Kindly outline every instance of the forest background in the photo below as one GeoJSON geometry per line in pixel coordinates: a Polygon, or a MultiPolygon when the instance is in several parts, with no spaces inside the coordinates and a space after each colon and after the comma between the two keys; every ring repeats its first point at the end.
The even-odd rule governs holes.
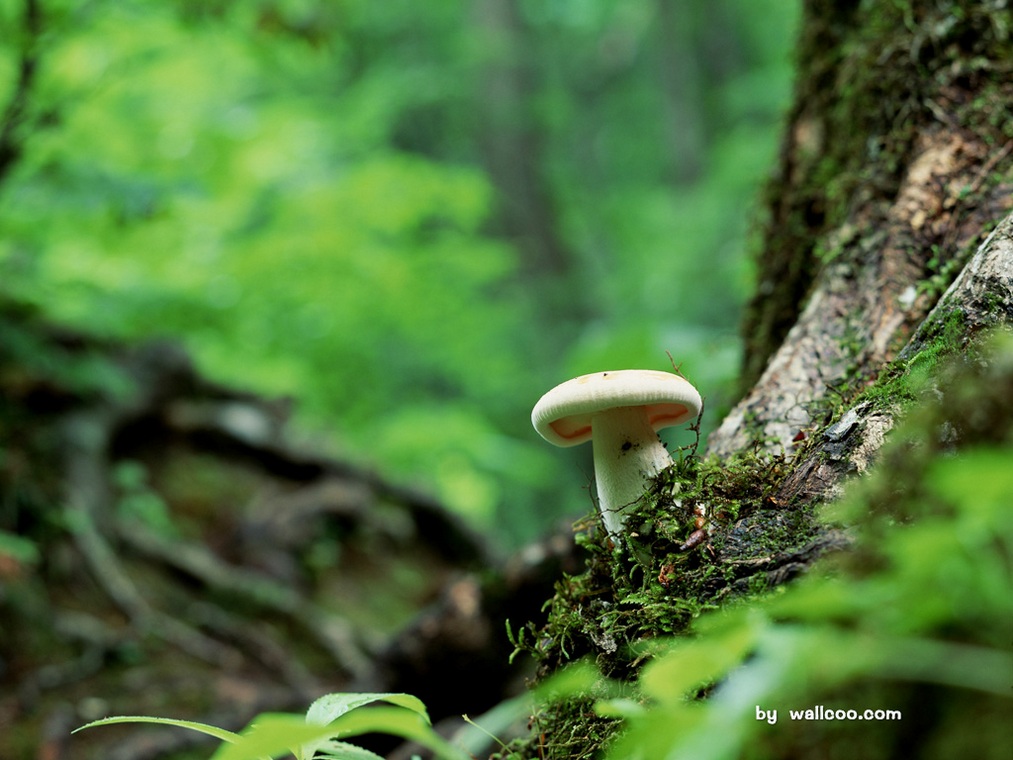
{"type": "MultiPolygon", "coordinates": [[[[182,341],[206,376],[269,396],[289,398],[305,444],[429,491],[506,550],[588,511],[589,451],[556,451],[539,440],[528,424],[529,409],[542,392],[575,374],[620,367],[670,368],[670,357],[707,397],[704,435],[736,398],[742,304],[754,288],[749,237],[790,94],[797,4],[779,0],[618,3],[590,0],[438,2],[281,0],[101,2],[0,2],[0,106],[6,109],[0,144],[0,293],[92,334],[131,341],[165,336],[182,341]]],[[[75,383],[115,386],[116,378],[102,361],[74,365],[75,383]]]]}
{"type": "MultiPolygon", "coordinates": [[[[1007,0],[813,0],[802,5],[668,2],[629,4],[479,0],[469,3],[0,1],[0,756],[147,760],[208,755],[185,731],[70,730],[96,718],[128,712],[180,716],[238,729],[261,711],[299,710],[325,692],[405,692],[420,697],[445,733],[518,693],[526,679],[591,655],[570,698],[533,706],[517,724],[485,729],[511,741],[503,756],[547,758],[693,756],[1009,757],[1010,420],[1013,231],[1011,21],[1007,0]],[[703,390],[710,457],[685,457],[635,515],[620,543],[596,540],[588,490],[590,452],[551,450],[528,427],[529,408],[543,391],[575,373],[632,365],[680,369],[703,390]],[[758,721],[761,706],[811,704],[898,709],[904,721],[776,730],[758,721]]],[[[693,446],[692,430],[668,444],[693,446]]]]}

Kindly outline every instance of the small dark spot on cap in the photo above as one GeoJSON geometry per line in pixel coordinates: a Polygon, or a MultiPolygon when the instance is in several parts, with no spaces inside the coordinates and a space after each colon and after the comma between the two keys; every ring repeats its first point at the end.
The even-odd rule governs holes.
{"type": "Polygon", "coordinates": [[[632,443],[629,441],[627,441],[622,444],[621,449],[623,452],[627,451],[632,447],[632,443]]]}

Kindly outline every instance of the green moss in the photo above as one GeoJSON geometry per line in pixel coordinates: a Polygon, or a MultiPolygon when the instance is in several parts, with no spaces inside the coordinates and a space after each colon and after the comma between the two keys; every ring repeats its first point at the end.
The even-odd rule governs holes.
{"type": "MultiPolygon", "coordinates": [[[[635,677],[641,658],[635,643],[683,633],[698,616],[730,595],[746,596],[767,590],[766,582],[741,574],[731,557],[753,557],[769,555],[797,545],[811,535],[811,514],[805,509],[785,509],[774,501],[773,492],[789,470],[785,457],[752,452],[728,462],[688,455],[656,479],[643,504],[628,516],[621,542],[602,539],[596,515],[579,522],[577,539],[589,552],[587,571],[558,581],[554,596],[546,603],[547,621],[541,626],[530,623],[512,635],[515,645],[534,654],[543,676],[583,657],[591,657],[604,674],[621,680],[635,677]]],[[[603,747],[618,724],[595,715],[582,701],[557,703],[536,717],[536,735],[501,757],[593,757],[597,754],[566,754],[574,749],[556,733],[597,738],[588,746],[603,747]]]]}
{"type": "MultiPolygon", "coordinates": [[[[909,346],[872,382],[860,379],[852,384],[856,390],[846,397],[846,403],[837,406],[835,417],[845,409],[868,402],[878,410],[888,411],[894,414],[903,413],[924,397],[925,392],[933,388],[941,367],[955,356],[962,355],[967,359],[980,355],[980,343],[976,340],[978,331],[961,308],[952,308],[930,316],[925,321],[909,346]]],[[[991,292],[972,307],[980,312],[976,324],[1000,324],[1008,320],[1009,302],[999,293],[991,292]]]]}
{"type": "MultiPolygon", "coordinates": [[[[595,516],[578,525],[578,539],[589,551],[587,571],[562,578],[547,605],[547,622],[541,627],[529,624],[514,636],[516,645],[533,653],[544,676],[581,657],[591,657],[604,674],[617,679],[635,678],[642,656],[635,643],[683,633],[700,614],[731,595],[746,596],[767,590],[767,583],[741,572],[733,557],[762,557],[797,545],[811,534],[811,515],[806,509],[783,509],[771,495],[789,470],[784,457],[751,452],[730,462],[687,456],[657,479],[643,504],[628,517],[622,539],[617,543],[599,538],[595,516]]],[[[561,703],[536,716],[542,727],[535,743],[530,740],[509,757],[542,757],[548,745],[570,748],[555,732],[596,737],[593,745],[602,747],[618,724],[588,710],[579,703],[561,703]]],[[[596,754],[548,754],[543,757],[592,757],[596,754]]]]}
{"type": "Polygon", "coordinates": [[[598,715],[594,710],[594,699],[584,698],[552,703],[545,710],[532,718],[530,735],[516,740],[492,756],[489,760],[589,760],[602,757],[620,725],[620,721],[598,715]]]}

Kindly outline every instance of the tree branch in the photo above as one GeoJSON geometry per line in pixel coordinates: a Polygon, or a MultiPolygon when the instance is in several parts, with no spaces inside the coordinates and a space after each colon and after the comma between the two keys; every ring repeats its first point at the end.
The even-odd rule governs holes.
{"type": "Polygon", "coordinates": [[[30,99],[36,83],[39,64],[38,43],[42,30],[42,10],[38,0],[25,0],[22,18],[22,46],[18,69],[18,75],[14,90],[0,118],[0,183],[4,180],[21,156],[22,146],[18,133],[21,127],[28,119],[30,99]]]}
{"type": "Polygon", "coordinates": [[[227,593],[262,609],[288,618],[305,630],[329,654],[339,667],[353,675],[363,675],[367,666],[367,658],[357,643],[354,631],[347,622],[323,610],[299,593],[255,572],[226,564],[201,545],[177,540],[169,541],[137,526],[119,525],[119,534],[135,551],[196,579],[213,591],[227,593]]]}

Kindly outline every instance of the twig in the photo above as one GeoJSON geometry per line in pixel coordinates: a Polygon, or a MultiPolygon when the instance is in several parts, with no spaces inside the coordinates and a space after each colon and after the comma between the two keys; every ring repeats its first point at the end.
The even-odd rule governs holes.
{"type": "Polygon", "coordinates": [[[297,693],[306,695],[307,702],[318,692],[316,681],[299,660],[260,628],[252,625],[250,621],[238,619],[219,606],[205,602],[195,602],[186,611],[187,618],[200,627],[212,630],[220,638],[233,641],[241,649],[252,657],[265,668],[279,675],[297,693]]]}
{"type": "Polygon", "coordinates": [[[335,661],[342,668],[352,675],[358,676],[366,672],[368,659],[357,642],[353,628],[345,621],[323,610],[292,588],[280,584],[253,571],[227,564],[201,545],[176,540],[169,542],[138,525],[118,525],[119,536],[133,549],[197,580],[209,588],[242,598],[246,602],[289,618],[313,637],[335,661]]]}
{"type": "MultiPolygon", "coordinates": [[[[200,450],[213,451],[215,456],[254,463],[258,470],[293,481],[312,485],[337,484],[346,491],[342,498],[341,511],[351,514],[369,499],[395,503],[412,519],[420,539],[453,562],[481,567],[487,565],[491,559],[486,541],[456,515],[427,495],[390,482],[376,474],[347,463],[299,451],[289,446],[274,433],[251,435],[255,428],[269,429],[270,403],[255,397],[242,398],[222,395],[197,401],[185,398],[172,399],[162,407],[159,421],[175,434],[184,436],[189,444],[200,450]],[[261,418],[263,422],[244,431],[235,423],[240,411],[246,420],[261,418]],[[360,504],[353,502],[357,495],[360,504]]],[[[276,514],[283,512],[289,517],[288,510],[271,510],[276,514]]]]}
{"type": "Polygon", "coordinates": [[[1010,140],[983,165],[978,172],[974,180],[968,188],[967,194],[975,194],[995,167],[1013,151],[1013,140],[1010,140]]]}
{"type": "Polygon", "coordinates": [[[171,616],[152,608],[129,577],[98,527],[97,515],[100,504],[109,503],[104,453],[110,425],[109,416],[99,412],[73,414],[64,425],[66,453],[64,514],[75,542],[96,581],[113,602],[139,631],[161,638],[197,658],[215,664],[236,656],[235,651],[197,631],[171,616]]]}
{"type": "Polygon", "coordinates": [[[24,40],[18,65],[18,75],[14,90],[0,119],[0,183],[4,179],[21,155],[22,149],[18,143],[17,130],[26,119],[28,111],[28,102],[36,81],[39,62],[37,48],[37,43],[42,31],[42,14],[38,0],[25,0],[22,22],[24,40]]]}

